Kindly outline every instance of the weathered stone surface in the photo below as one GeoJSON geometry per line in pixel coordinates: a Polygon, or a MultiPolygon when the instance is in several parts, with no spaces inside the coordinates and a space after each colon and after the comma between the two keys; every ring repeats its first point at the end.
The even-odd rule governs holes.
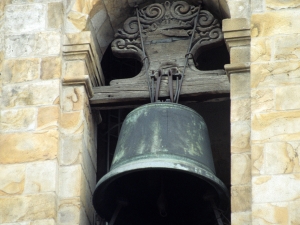
{"type": "Polygon", "coordinates": [[[56,158],[58,149],[58,132],[55,130],[50,130],[50,131],[38,133],[20,133],[0,134],[0,144],[1,148],[0,153],[0,163],[5,164],[24,162],[29,162],[33,161],[42,160],[52,159],[56,158]]]}
{"type": "Polygon", "coordinates": [[[264,144],[252,144],[251,147],[251,152],[252,170],[252,176],[261,174],[261,171],[263,171],[264,155],[264,151],[263,153],[264,148],[264,144]]]}
{"type": "Polygon", "coordinates": [[[90,219],[92,218],[88,218],[87,213],[85,212],[89,211],[84,208],[86,207],[81,207],[80,210],[80,222],[79,224],[81,225],[90,224],[90,219]]]}
{"type": "Polygon", "coordinates": [[[231,157],[231,184],[234,185],[241,185],[250,184],[251,180],[251,159],[250,154],[232,154],[231,157]]]}
{"type": "Polygon", "coordinates": [[[47,58],[43,58],[41,62],[41,79],[45,80],[50,79],[60,78],[61,76],[61,58],[57,57],[45,57],[47,58]]]}
{"type": "Polygon", "coordinates": [[[59,29],[62,27],[63,23],[63,4],[60,2],[52,2],[54,3],[49,3],[48,6],[47,19],[48,17],[48,28],[53,29],[59,29]]]}
{"type": "Polygon", "coordinates": [[[80,214],[80,208],[82,207],[80,203],[80,199],[78,198],[74,198],[76,199],[70,199],[62,200],[59,205],[58,212],[58,223],[61,224],[69,224],[67,225],[79,224],[80,214]]]}
{"type": "Polygon", "coordinates": [[[275,105],[277,110],[283,110],[296,109],[300,109],[300,103],[299,101],[300,95],[299,91],[300,85],[296,85],[298,86],[291,86],[279,87],[275,89],[275,100],[276,98],[275,105]]]}
{"type": "Polygon", "coordinates": [[[43,4],[30,4],[28,5],[7,5],[5,13],[6,17],[5,26],[6,32],[16,33],[20,34],[21,33],[35,32],[44,30],[45,28],[45,14],[46,16],[45,7],[43,4]]]}
{"type": "Polygon", "coordinates": [[[37,124],[37,129],[50,129],[55,128],[58,126],[59,120],[59,106],[51,106],[47,107],[42,107],[38,109],[37,124]]]}
{"type": "Polygon", "coordinates": [[[24,189],[25,173],[26,165],[24,164],[19,164],[17,165],[1,165],[0,168],[0,196],[5,195],[7,195],[22,194],[24,189]]]}
{"type": "Polygon", "coordinates": [[[272,41],[272,39],[264,38],[252,38],[251,41],[251,62],[259,62],[270,61],[271,57],[272,41]]]}
{"type": "Polygon", "coordinates": [[[84,148],[81,154],[81,158],[83,169],[83,171],[87,180],[89,187],[89,188],[92,192],[96,186],[96,173],[97,169],[94,165],[92,161],[91,157],[87,148],[84,148]]]}
{"type": "Polygon", "coordinates": [[[294,201],[289,203],[289,214],[290,224],[293,225],[298,225],[300,220],[300,201],[298,200],[294,201]]]}
{"type": "Polygon", "coordinates": [[[297,18],[299,18],[300,14],[300,10],[296,10],[292,12],[294,13],[287,13],[283,11],[276,11],[268,12],[261,14],[254,14],[253,13],[251,23],[252,21],[252,30],[251,35],[252,37],[256,37],[271,36],[279,34],[293,34],[297,33],[300,28],[300,24],[298,22],[297,18]]]}
{"type": "Polygon", "coordinates": [[[59,168],[59,193],[58,193],[61,198],[67,198],[80,197],[81,190],[82,170],[81,166],[82,165],[78,164],[77,165],[67,166],[63,166],[59,168]]]}
{"type": "Polygon", "coordinates": [[[67,32],[70,33],[83,31],[86,27],[88,18],[88,15],[86,14],[74,11],[70,11],[67,16],[66,27],[67,32]]]}
{"type": "Polygon", "coordinates": [[[266,8],[269,10],[276,10],[289,9],[293,10],[294,9],[299,9],[300,7],[300,3],[299,1],[289,0],[281,1],[283,0],[266,0],[266,8]]]}
{"type": "Polygon", "coordinates": [[[35,105],[50,105],[58,103],[59,89],[59,80],[49,80],[51,81],[46,81],[31,83],[21,84],[7,85],[3,87],[3,94],[5,97],[2,102],[2,107],[9,108],[18,106],[35,105]]]}
{"type": "Polygon", "coordinates": [[[231,212],[235,213],[236,212],[243,212],[250,211],[251,209],[251,186],[232,186],[231,189],[231,212]]]}
{"type": "Polygon", "coordinates": [[[246,74],[232,74],[230,78],[230,93],[231,99],[240,98],[250,97],[250,75],[245,73],[246,74]]]}
{"type": "Polygon", "coordinates": [[[250,47],[249,47],[243,46],[245,47],[235,47],[231,48],[230,53],[230,62],[233,63],[239,63],[250,62],[250,47]]]}
{"type": "Polygon", "coordinates": [[[112,41],[113,41],[115,32],[113,29],[110,21],[108,17],[106,20],[107,21],[104,21],[97,34],[97,39],[101,50],[103,54],[107,48],[112,41]]]}
{"type": "Polygon", "coordinates": [[[247,211],[249,212],[240,212],[232,213],[231,216],[231,225],[252,225],[252,220],[251,215],[252,217],[251,211],[247,211]]]}
{"type": "Polygon", "coordinates": [[[238,121],[240,122],[235,122],[231,124],[231,152],[234,153],[238,153],[249,152],[250,150],[250,130],[251,132],[250,125],[250,121],[238,121]]]}
{"type": "Polygon", "coordinates": [[[252,141],[256,142],[277,141],[281,141],[298,140],[300,133],[300,111],[286,111],[282,112],[263,113],[254,115],[252,121],[252,131],[251,135],[252,141]]]}
{"type": "Polygon", "coordinates": [[[32,194],[42,192],[54,192],[56,188],[56,180],[58,167],[57,162],[56,160],[49,160],[45,161],[37,162],[27,164],[26,170],[26,174],[25,185],[24,193],[28,194],[32,194]]]}
{"type": "Polygon", "coordinates": [[[252,115],[257,114],[255,113],[267,112],[275,109],[274,93],[273,89],[269,88],[264,88],[266,89],[252,89],[251,92],[251,111],[252,115]]]}
{"type": "Polygon", "coordinates": [[[91,21],[95,31],[98,32],[100,28],[103,24],[103,23],[108,17],[108,15],[105,6],[104,8],[104,4],[99,4],[99,8],[98,6],[97,12],[96,14],[92,16],[91,21]]]}
{"type": "Polygon", "coordinates": [[[62,131],[65,134],[73,134],[77,133],[79,134],[83,132],[83,117],[82,112],[78,111],[74,112],[66,113],[61,114],[61,118],[60,123],[62,131]]]}
{"type": "Polygon", "coordinates": [[[56,223],[54,219],[46,219],[44,220],[38,220],[30,222],[30,225],[56,225],[56,223]]]}
{"type": "Polygon", "coordinates": [[[83,109],[85,105],[83,104],[87,101],[87,97],[85,92],[85,88],[82,86],[78,87],[66,86],[64,87],[63,88],[63,111],[67,112],[74,111],[82,110],[83,109]]]}
{"type": "Polygon", "coordinates": [[[252,88],[259,87],[272,87],[290,85],[300,84],[300,62],[298,61],[290,60],[290,61],[266,63],[267,64],[252,64],[251,67],[251,86],[252,88]]]}
{"type": "Polygon", "coordinates": [[[7,223],[38,220],[50,218],[56,218],[56,212],[55,207],[56,209],[55,194],[49,193],[47,194],[43,194],[23,196],[14,196],[4,197],[0,198],[0,223],[7,223]]]}
{"type": "Polygon", "coordinates": [[[65,62],[65,77],[80,77],[80,76],[89,74],[87,68],[86,62],[83,60],[71,60],[73,61],[69,61],[65,62]]]}
{"type": "Polygon", "coordinates": [[[228,6],[230,9],[231,18],[250,18],[250,5],[248,1],[238,1],[231,0],[233,1],[228,1],[228,6]]]}
{"type": "Polygon", "coordinates": [[[62,148],[60,152],[60,163],[63,165],[69,165],[80,162],[79,161],[79,155],[83,150],[83,138],[82,134],[78,134],[80,135],[69,135],[63,136],[62,141],[62,148]]]}
{"type": "Polygon", "coordinates": [[[24,60],[5,60],[3,64],[2,79],[4,84],[5,83],[15,83],[34,80],[38,78],[39,76],[39,59],[26,59],[24,60]]]}
{"type": "Polygon", "coordinates": [[[261,203],[276,202],[280,202],[291,201],[300,198],[300,178],[299,174],[285,174],[283,175],[270,175],[253,177],[252,182],[252,191],[253,203],[261,203]]]}
{"type": "Polygon", "coordinates": [[[249,98],[245,98],[241,99],[235,99],[231,100],[231,108],[230,113],[231,111],[230,118],[231,122],[242,121],[246,120],[250,120],[251,112],[251,99],[249,98]]]}
{"type": "Polygon", "coordinates": [[[80,185],[81,185],[80,189],[81,189],[80,197],[82,202],[85,209],[86,214],[90,221],[92,221],[93,220],[94,210],[92,207],[89,206],[93,205],[92,200],[92,193],[90,188],[88,184],[88,182],[84,173],[82,171],[81,181],[80,185]]]}
{"type": "Polygon", "coordinates": [[[37,109],[32,107],[30,108],[15,109],[9,110],[1,110],[0,125],[0,130],[5,132],[20,131],[27,131],[34,130],[36,126],[37,109]]]}
{"type": "Polygon", "coordinates": [[[263,2],[260,0],[252,0],[251,3],[251,10],[252,14],[260,13],[264,11],[264,4],[265,6],[264,2],[263,2]]]}
{"type": "Polygon", "coordinates": [[[103,0],[111,21],[112,26],[116,32],[119,27],[120,29],[122,24],[128,17],[128,15],[132,15],[133,13],[134,8],[133,7],[129,7],[128,2],[128,0],[103,0]]]}
{"type": "Polygon", "coordinates": [[[297,34],[293,35],[289,34],[291,35],[286,35],[280,36],[275,38],[274,42],[274,55],[276,60],[286,60],[299,59],[300,57],[300,48],[298,47],[300,44],[300,35],[297,34]]]}
{"type": "Polygon", "coordinates": [[[272,224],[276,224],[280,225],[289,224],[288,222],[289,216],[288,207],[288,203],[273,203],[269,204],[253,204],[252,208],[252,212],[253,224],[266,225],[272,224]]]}
{"type": "Polygon", "coordinates": [[[28,34],[18,35],[14,35],[6,36],[5,47],[5,54],[7,58],[18,57],[44,56],[51,55],[60,55],[61,40],[60,33],[56,32],[48,32],[46,33],[28,34]]]}

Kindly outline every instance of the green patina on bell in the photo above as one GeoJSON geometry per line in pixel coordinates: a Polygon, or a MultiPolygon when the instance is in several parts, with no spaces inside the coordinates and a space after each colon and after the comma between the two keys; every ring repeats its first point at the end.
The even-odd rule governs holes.
{"type": "Polygon", "coordinates": [[[207,193],[212,196],[218,208],[224,211],[229,207],[229,196],[225,185],[216,177],[207,128],[203,118],[193,110],[183,105],[171,103],[151,103],[140,107],[134,110],[126,117],[121,130],[110,171],[99,181],[94,192],[93,201],[95,209],[100,216],[109,222],[116,213],[116,209],[120,208],[115,224],[119,225],[174,224],[200,224],[212,224],[215,219],[212,208],[207,198],[207,193]],[[207,222],[202,221],[206,218],[207,222]]]}

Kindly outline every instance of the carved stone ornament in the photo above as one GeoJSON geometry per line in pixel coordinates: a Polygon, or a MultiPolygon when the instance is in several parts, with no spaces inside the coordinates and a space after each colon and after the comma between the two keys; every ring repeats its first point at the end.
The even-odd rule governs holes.
{"type": "MultiPolygon", "coordinates": [[[[138,10],[140,21],[145,51],[149,61],[149,71],[156,71],[169,65],[176,67],[181,70],[185,63],[185,57],[190,41],[196,17],[200,6],[192,6],[183,1],[171,2],[167,1],[164,3],[158,3],[152,4],[142,9],[138,10]]],[[[221,44],[223,39],[223,35],[219,23],[210,12],[204,10],[200,10],[196,26],[195,33],[191,47],[190,54],[195,61],[200,53],[207,48],[221,44]]],[[[143,62],[144,60],[138,24],[138,18],[135,16],[127,19],[124,23],[123,29],[119,29],[115,35],[116,39],[112,42],[112,52],[118,57],[124,57],[135,58],[143,62]]],[[[195,70],[193,60],[189,60],[189,68],[195,70]]]]}

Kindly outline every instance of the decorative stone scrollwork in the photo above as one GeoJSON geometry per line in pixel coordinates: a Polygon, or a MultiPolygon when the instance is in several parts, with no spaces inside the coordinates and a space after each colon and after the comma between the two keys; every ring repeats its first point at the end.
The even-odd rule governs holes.
{"type": "MultiPolygon", "coordinates": [[[[160,66],[168,61],[174,63],[178,68],[182,67],[185,56],[193,30],[194,24],[196,22],[195,36],[192,43],[190,52],[195,61],[201,52],[211,46],[219,45],[223,39],[223,35],[219,23],[210,12],[201,9],[197,21],[195,20],[199,11],[199,6],[192,6],[183,1],[171,2],[167,1],[164,3],[155,3],[138,10],[142,30],[142,34],[145,46],[145,50],[150,63],[150,70],[157,70],[160,66]]],[[[112,49],[114,54],[119,57],[124,57],[135,58],[141,61],[143,60],[143,53],[141,43],[141,39],[138,26],[138,18],[135,16],[127,19],[124,23],[123,29],[119,29],[115,35],[116,39],[112,42],[112,49]]]]}

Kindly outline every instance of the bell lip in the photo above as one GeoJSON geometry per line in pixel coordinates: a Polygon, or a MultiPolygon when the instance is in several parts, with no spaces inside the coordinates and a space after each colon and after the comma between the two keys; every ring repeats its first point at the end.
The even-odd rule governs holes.
{"type": "Polygon", "coordinates": [[[110,184],[119,177],[123,175],[132,173],[137,172],[143,170],[152,170],[150,169],[159,170],[159,169],[166,170],[175,170],[192,175],[206,181],[208,183],[214,188],[218,195],[219,199],[219,207],[225,211],[227,211],[229,207],[229,194],[228,190],[223,182],[217,177],[212,173],[208,171],[200,166],[195,167],[195,165],[190,164],[190,163],[172,159],[168,160],[164,159],[163,160],[155,159],[143,159],[128,163],[115,168],[110,171],[99,180],[95,188],[93,195],[93,205],[97,213],[101,216],[104,216],[99,213],[99,208],[97,202],[97,195],[109,187],[110,184]]]}

